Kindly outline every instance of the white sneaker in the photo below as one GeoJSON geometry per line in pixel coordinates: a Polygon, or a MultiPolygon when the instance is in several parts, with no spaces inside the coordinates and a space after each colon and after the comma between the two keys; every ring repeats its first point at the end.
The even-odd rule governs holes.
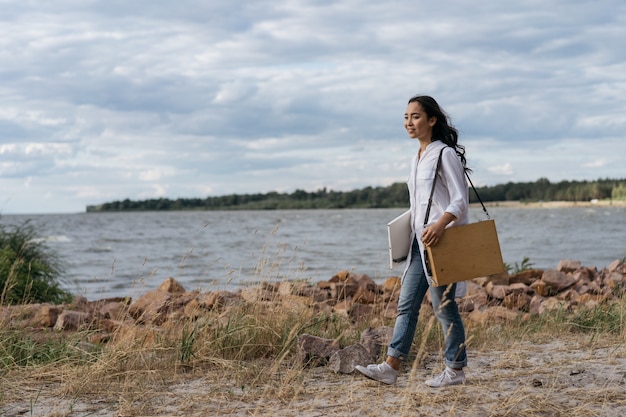
{"type": "Polygon", "coordinates": [[[387,384],[394,384],[397,379],[398,372],[385,362],[380,363],[382,364],[371,364],[365,367],[358,365],[354,368],[367,377],[374,380],[387,384]]]}
{"type": "Polygon", "coordinates": [[[445,370],[439,375],[425,382],[429,386],[435,388],[453,385],[465,384],[465,376],[463,370],[454,370],[450,367],[446,366],[445,370]]]}

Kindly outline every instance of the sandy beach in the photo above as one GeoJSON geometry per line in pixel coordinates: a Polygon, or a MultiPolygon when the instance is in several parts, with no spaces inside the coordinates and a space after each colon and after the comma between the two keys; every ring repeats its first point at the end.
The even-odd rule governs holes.
{"type": "Polygon", "coordinates": [[[24,400],[2,405],[2,416],[27,415],[53,417],[93,416],[97,417],[164,416],[301,416],[310,417],[333,416],[455,416],[474,417],[497,416],[626,416],[626,345],[610,340],[597,340],[584,335],[546,341],[520,341],[505,349],[485,347],[471,349],[466,385],[437,389],[428,388],[422,381],[440,369],[441,359],[436,353],[428,356],[412,370],[407,367],[395,386],[388,386],[357,375],[336,374],[324,366],[294,373],[286,364],[273,375],[274,383],[254,385],[237,384],[221,369],[175,374],[162,381],[148,377],[150,387],[112,385],[107,393],[89,393],[88,387],[81,395],[67,394],[67,384],[41,381],[38,385],[22,387],[24,400]]]}

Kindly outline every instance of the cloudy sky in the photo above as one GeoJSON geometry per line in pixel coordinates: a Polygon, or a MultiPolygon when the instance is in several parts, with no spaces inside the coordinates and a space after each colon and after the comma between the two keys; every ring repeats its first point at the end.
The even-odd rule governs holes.
{"type": "Polygon", "coordinates": [[[543,176],[552,181],[626,177],[626,3],[622,0],[421,1],[371,0],[180,0],[176,1],[0,0],[0,213],[84,212],[86,205],[124,199],[202,197],[238,193],[313,191],[323,187],[342,191],[369,186],[385,186],[407,179],[409,161],[417,146],[407,138],[402,126],[407,99],[416,93],[434,95],[460,131],[476,185],[492,185],[513,181],[534,181],[543,176]]]}

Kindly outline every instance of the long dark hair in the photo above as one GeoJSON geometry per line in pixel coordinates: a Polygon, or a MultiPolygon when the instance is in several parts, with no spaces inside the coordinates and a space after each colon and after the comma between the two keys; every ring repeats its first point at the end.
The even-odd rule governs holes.
{"type": "Polygon", "coordinates": [[[465,170],[468,171],[472,171],[466,166],[465,147],[459,144],[458,143],[458,130],[450,123],[448,115],[444,112],[434,98],[424,95],[416,95],[407,102],[410,103],[419,102],[429,119],[432,117],[436,117],[436,123],[433,127],[432,141],[440,140],[455,150],[461,161],[465,170]]]}

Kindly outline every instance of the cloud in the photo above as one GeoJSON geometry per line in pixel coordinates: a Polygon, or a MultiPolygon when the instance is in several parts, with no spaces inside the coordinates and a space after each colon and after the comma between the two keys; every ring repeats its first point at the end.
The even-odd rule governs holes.
{"type": "Polygon", "coordinates": [[[116,199],[157,196],[180,197],[317,188],[346,189],[406,180],[409,158],[416,148],[402,130],[402,116],[407,99],[418,92],[434,95],[449,113],[461,133],[477,184],[493,184],[505,181],[533,181],[542,176],[554,180],[624,176],[619,155],[626,154],[623,137],[626,109],[626,53],[621,46],[626,35],[626,5],[616,0],[593,3],[582,1],[479,3],[470,8],[459,0],[410,8],[396,0],[385,3],[361,0],[312,2],[308,0],[207,2],[76,2],[64,0],[40,4],[8,0],[0,21],[4,29],[0,50],[0,186],[9,200],[2,212],[82,211],[86,205],[116,199]]]}

